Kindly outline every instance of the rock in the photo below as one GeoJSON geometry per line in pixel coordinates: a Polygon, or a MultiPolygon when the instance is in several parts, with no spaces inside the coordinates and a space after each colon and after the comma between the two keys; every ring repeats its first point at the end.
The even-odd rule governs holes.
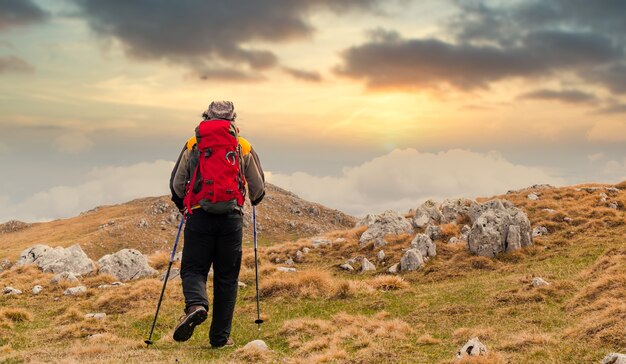
{"type": "Polygon", "coordinates": [[[373,221],[368,225],[368,229],[360,236],[359,243],[361,246],[379,238],[383,238],[387,235],[392,234],[396,235],[406,233],[411,233],[413,230],[412,224],[402,215],[395,211],[388,210],[380,214],[374,216],[373,221]]]}
{"type": "Polygon", "coordinates": [[[329,239],[321,238],[312,238],[310,241],[314,248],[324,247],[326,246],[330,246],[333,244],[332,243],[329,239]]]}
{"type": "Polygon", "coordinates": [[[467,235],[469,234],[471,230],[471,226],[467,225],[463,225],[463,227],[461,229],[461,234],[467,235]]]}
{"type": "Polygon", "coordinates": [[[400,263],[395,263],[387,269],[387,272],[390,273],[395,274],[399,272],[400,268],[400,263]]]}
{"type": "Polygon", "coordinates": [[[415,249],[408,249],[402,257],[400,261],[400,271],[412,271],[416,270],[422,266],[424,262],[423,258],[419,250],[415,249]]]}
{"type": "Polygon", "coordinates": [[[262,340],[258,339],[250,342],[246,344],[243,348],[243,350],[248,350],[252,349],[256,350],[265,351],[269,350],[269,348],[265,342],[262,340]]]}
{"type": "Polygon", "coordinates": [[[99,320],[105,319],[107,317],[106,313],[88,313],[83,317],[87,318],[91,318],[99,320]]]}
{"type": "Polygon", "coordinates": [[[436,202],[432,200],[427,200],[418,207],[417,207],[415,211],[415,215],[412,220],[412,224],[417,228],[421,228],[429,224],[437,224],[441,223],[442,217],[440,210],[440,205],[436,202]]]}
{"type": "Polygon", "coordinates": [[[374,248],[379,248],[387,245],[388,244],[386,240],[383,238],[377,238],[374,242],[374,248]]]}
{"type": "Polygon", "coordinates": [[[82,277],[81,275],[77,275],[71,272],[64,272],[62,273],[56,274],[50,281],[50,283],[54,284],[58,284],[62,281],[74,282],[78,282],[82,277]]]}
{"type": "Polygon", "coordinates": [[[238,282],[238,287],[242,288],[246,288],[247,286],[248,285],[243,282],[239,281],[238,282]]]}
{"type": "Polygon", "coordinates": [[[95,272],[95,266],[92,260],[88,258],[79,245],[74,245],[67,248],[58,247],[54,248],[44,245],[38,244],[21,252],[20,258],[16,264],[17,265],[35,264],[45,272],[58,273],[67,272],[71,272],[76,274],[85,275],[95,272]]]}
{"type": "Polygon", "coordinates": [[[174,262],[181,261],[182,261],[182,251],[177,253],[176,253],[174,257],[174,262]]]}
{"type": "Polygon", "coordinates": [[[293,273],[297,272],[297,269],[292,267],[277,267],[277,271],[282,272],[293,273]]]}
{"type": "Polygon", "coordinates": [[[43,288],[41,285],[36,285],[31,289],[32,293],[36,295],[42,292],[43,288]]]}
{"type": "Polygon", "coordinates": [[[283,262],[285,263],[283,264],[290,265],[294,265],[294,263],[293,259],[289,258],[283,262]]]}
{"type": "Polygon", "coordinates": [[[137,226],[140,228],[148,228],[149,226],[149,224],[147,220],[143,219],[141,219],[138,224],[137,226]]]}
{"type": "Polygon", "coordinates": [[[534,201],[539,200],[539,196],[537,194],[533,193],[527,195],[527,199],[530,199],[528,200],[534,201]]]}
{"type": "Polygon", "coordinates": [[[462,358],[468,356],[483,356],[487,355],[487,350],[486,346],[479,341],[478,337],[474,337],[467,342],[457,353],[457,358],[462,358]]]}
{"type": "Polygon", "coordinates": [[[11,261],[5,258],[1,260],[0,261],[0,272],[2,272],[10,268],[12,265],[11,261]]]}
{"type": "Polygon", "coordinates": [[[601,364],[626,364],[626,355],[619,353],[610,353],[603,358],[601,364]]]}
{"type": "Polygon", "coordinates": [[[610,195],[618,195],[620,191],[618,188],[612,187],[609,187],[605,188],[606,192],[610,195]]]}
{"type": "Polygon", "coordinates": [[[598,196],[600,196],[600,202],[606,202],[608,200],[609,196],[605,193],[602,193],[598,196]]]}
{"type": "Polygon", "coordinates": [[[448,242],[450,244],[455,244],[460,242],[459,238],[455,237],[451,237],[448,242]]]}
{"type": "MultiPolygon", "coordinates": [[[[178,268],[172,268],[170,271],[169,278],[168,276],[168,281],[170,281],[178,277],[180,277],[180,269],[178,268]]],[[[160,275],[159,279],[164,282],[167,271],[165,271],[160,275]]]]}
{"type": "Polygon", "coordinates": [[[87,289],[85,286],[78,286],[70,288],[69,288],[64,291],[64,295],[69,295],[73,296],[77,295],[81,295],[85,293],[86,293],[87,289]]]}
{"type": "Polygon", "coordinates": [[[311,250],[307,247],[306,247],[302,248],[303,255],[304,254],[308,254],[310,251],[311,250]]]}
{"type": "Polygon", "coordinates": [[[377,260],[380,262],[384,260],[385,259],[385,255],[384,250],[380,250],[377,254],[377,260]]]}
{"type": "Polygon", "coordinates": [[[101,289],[113,288],[114,287],[124,286],[127,284],[120,282],[114,282],[110,284],[107,284],[99,285],[98,288],[101,289]]]}
{"type": "Polygon", "coordinates": [[[18,289],[16,289],[10,286],[6,286],[3,291],[3,294],[6,295],[18,295],[22,294],[22,291],[18,289]]]}
{"type": "Polygon", "coordinates": [[[475,206],[470,213],[471,217],[474,222],[468,237],[468,249],[475,254],[483,256],[492,257],[499,253],[513,250],[532,245],[532,241],[530,223],[527,216],[522,210],[515,207],[509,202],[505,200],[494,200],[475,206]]]}
{"type": "Polygon", "coordinates": [[[353,266],[347,263],[345,263],[340,265],[340,268],[347,271],[354,271],[354,270],[353,266]]]}
{"type": "Polygon", "coordinates": [[[569,217],[565,217],[564,216],[563,221],[567,223],[571,223],[573,220],[573,219],[569,217]]]}
{"type": "Polygon", "coordinates": [[[441,227],[436,225],[429,225],[425,230],[425,234],[429,236],[433,241],[441,238],[443,234],[442,231],[441,227]]]}
{"type": "Polygon", "coordinates": [[[131,249],[122,249],[116,253],[106,255],[98,260],[99,269],[100,273],[110,274],[122,281],[127,281],[144,277],[148,277],[156,275],[158,272],[149,266],[147,258],[137,250],[131,249]]]}
{"type": "Polygon", "coordinates": [[[541,210],[549,214],[553,214],[556,213],[556,210],[548,208],[545,208],[541,210]]]}
{"type": "Polygon", "coordinates": [[[367,271],[374,271],[376,270],[376,266],[367,259],[368,258],[363,257],[361,264],[361,273],[363,273],[367,271]]]}
{"type": "Polygon", "coordinates": [[[447,199],[442,203],[440,207],[441,211],[441,223],[452,223],[461,220],[469,219],[469,212],[477,203],[472,200],[464,198],[458,198],[456,199],[447,199]]]}
{"type": "Polygon", "coordinates": [[[547,286],[551,284],[543,279],[544,278],[539,277],[535,277],[532,279],[532,283],[531,283],[533,287],[547,286]]]}
{"type": "Polygon", "coordinates": [[[436,256],[436,246],[431,239],[427,234],[418,233],[414,238],[411,243],[411,249],[417,249],[421,254],[424,259],[430,258],[436,256]]]}
{"type": "Polygon", "coordinates": [[[279,257],[275,257],[273,260],[274,263],[278,264],[282,262],[282,259],[279,257]]]}
{"type": "Polygon", "coordinates": [[[618,203],[614,201],[610,202],[609,202],[607,206],[608,207],[612,209],[613,209],[617,210],[619,207],[618,203]]]}
{"type": "Polygon", "coordinates": [[[296,253],[295,258],[294,256],[294,261],[300,263],[304,260],[304,253],[302,251],[298,250],[296,253]]]}
{"type": "Polygon", "coordinates": [[[344,238],[338,238],[334,240],[334,243],[345,243],[347,240],[344,238]]]}
{"type": "Polygon", "coordinates": [[[169,207],[167,203],[162,201],[159,201],[152,205],[151,210],[151,214],[154,215],[166,213],[169,209],[169,207]]]}
{"type": "Polygon", "coordinates": [[[87,339],[91,341],[92,340],[97,340],[104,337],[104,334],[100,333],[96,333],[96,334],[89,335],[88,334],[87,339]]]}
{"type": "Polygon", "coordinates": [[[543,226],[536,226],[532,231],[532,237],[544,236],[548,234],[548,229],[543,226]]]}

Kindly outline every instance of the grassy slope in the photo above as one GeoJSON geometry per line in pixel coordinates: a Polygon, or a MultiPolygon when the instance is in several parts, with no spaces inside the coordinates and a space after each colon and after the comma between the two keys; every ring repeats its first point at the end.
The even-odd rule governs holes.
{"type": "MultiPolygon", "coordinates": [[[[399,289],[384,291],[375,288],[381,284],[375,273],[364,275],[339,271],[335,266],[348,258],[361,253],[373,261],[375,252],[371,247],[358,248],[357,239],[362,230],[340,231],[330,234],[331,238],[344,237],[346,241],[327,248],[312,250],[298,267],[298,274],[275,273],[270,257],[291,255],[297,248],[309,244],[303,240],[262,248],[261,268],[263,300],[262,308],[266,321],[260,334],[253,323],[255,317],[253,260],[250,246],[246,247],[241,280],[249,285],[241,289],[232,334],[238,344],[260,337],[274,349],[270,355],[233,349],[208,350],[207,325],[200,327],[189,343],[179,344],[171,341],[171,330],[182,310],[182,294],[178,280],[169,285],[157,329],[157,341],[154,347],[145,350],[143,343],[161,286],[157,280],[142,280],[125,287],[105,291],[94,288],[84,298],[62,296],[64,286],[56,287],[48,283],[50,276],[31,268],[0,274],[0,286],[11,285],[27,292],[20,297],[0,296],[0,355],[8,362],[175,362],[201,362],[274,361],[305,362],[328,361],[363,363],[395,362],[426,363],[450,362],[463,343],[472,336],[479,336],[491,351],[490,357],[475,362],[543,363],[597,362],[609,352],[626,351],[625,320],[626,316],[626,218],[624,211],[626,190],[611,198],[620,202],[620,210],[607,209],[598,202],[600,191],[591,193],[564,188],[543,191],[539,202],[525,199],[527,191],[501,196],[526,209],[533,225],[540,223],[550,229],[551,235],[537,240],[535,247],[492,259],[470,256],[461,244],[451,245],[438,242],[438,256],[419,271],[402,275],[403,281],[391,280],[388,285],[399,289]],[[529,283],[533,276],[540,276],[553,283],[549,288],[530,288],[529,283]],[[86,312],[105,312],[109,315],[103,323],[81,318],[86,312]],[[39,282],[46,288],[41,296],[30,295],[30,287],[39,282]],[[86,338],[92,333],[106,333],[98,339],[86,338]],[[543,208],[552,208],[558,212],[550,214],[543,208]],[[569,223],[562,221],[565,216],[574,219],[569,223]]],[[[394,238],[385,249],[388,265],[397,261],[410,236],[394,238]]],[[[86,286],[93,287],[111,278],[95,277],[84,280],[86,286]]]]}

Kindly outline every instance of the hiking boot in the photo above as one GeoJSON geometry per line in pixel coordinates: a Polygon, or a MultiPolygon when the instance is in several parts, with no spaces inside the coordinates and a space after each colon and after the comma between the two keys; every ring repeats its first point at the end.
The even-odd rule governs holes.
{"type": "Polygon", "coordinates": [[[235,343],[232,338],[228,338],[227,342],[225,344],[218,346],[214,346],[212,343],[211,346],[214,349],[218,349],[226,347],[232,347],[236,344],[235,343]]]}
{"type": "Polygon", "coordinates": [[[207,313],[206,309],[202,306],[197,305],[195,306],[190,306],[186,311],[186,315],[181,318],[181,322],[176,327],[173,335],[173,339],[178,342],[183,342],[188,340],[192,335],[194,331],[195,327],[203,322],[207,319],[207,313]]]}

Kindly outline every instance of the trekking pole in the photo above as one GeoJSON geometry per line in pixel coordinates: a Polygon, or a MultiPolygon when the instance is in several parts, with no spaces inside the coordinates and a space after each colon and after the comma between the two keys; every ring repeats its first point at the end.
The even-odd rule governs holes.
{"type": "Polygon", "coordinates": [[[258,263],[257,250],[257,236],[256,213],[256,207],[252,205],[253,213],[253,234],[254,248],[255,262],[256,292],[257,314],[257,318],[254,323],[258,325],[258,330],[261,331],[261,325],[263,322],[260,315],[260,310],[259,287],[258,263]]]}
{"type": "Polygon", "coordinates": [[[153,345],[152,338],[153,332],[155,327],[160,308],[164,294],[165,289],[169,278],[170,272],[175,256],[179,239],[181,232],[185,219],[185,215],[183,215],[180,222],[177,234],[171,255],[167,271],[165,277],[159,300],[157,306],[156,311],[150,332],[149,338],[144,341],[147,345],[148,348],[152,343],[153,345]]]}

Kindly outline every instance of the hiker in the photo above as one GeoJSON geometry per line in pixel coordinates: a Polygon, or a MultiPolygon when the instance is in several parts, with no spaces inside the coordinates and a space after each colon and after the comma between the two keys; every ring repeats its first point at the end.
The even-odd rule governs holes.
{"type": "Polygon", "coordinates": [[[187,341],[192,335],[195,327],[206,320],[209,307],[206,289],[206,282],[209,271],[213,265],[213,310],[209,336],[211,347],[216,348],[235,345],[230,335],[237,292],[242,253],[243,207],[246,191],[253,207],[261,202],[265,194],[264,175],[257,155],[248,141],[238,135],[239,131],[235,123],[236,115],[233,103],[229,101],[213,101],[202,115],[203,120],[196,129],[196,136],[189,139],[183,148],[172,172],[170,183],[173,201],[186,218],[181,267],[182,286],[185,299],[185,314],[173,333],[174,341],[187,341]]]}

